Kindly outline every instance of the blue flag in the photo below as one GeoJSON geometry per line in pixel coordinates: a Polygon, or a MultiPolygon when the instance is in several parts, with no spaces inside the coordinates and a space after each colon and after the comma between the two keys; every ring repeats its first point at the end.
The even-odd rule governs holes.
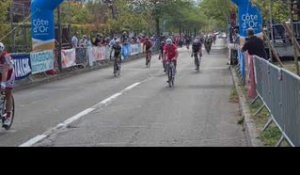
{"type": "Polygon", "coordinates": [[[263,21],[263,19],[259,7],[254,4],[253,3],[251,0],[232,0],[238,7],[238,17],[240,33],[241,43],[244,43],[245,39],[247,36],[247,29],[249,28],[253,28],[255,33],[255,35],[260,37],[262,36],[262,32],[263,26],[262,27],[263,21]]]}
{"type": "Polygon", "coordinates": [[[53,11],[59,4],[63,2],[63,0],[32,0],[31,3],[32,26],[32,35],[33,51],[44,50],[49,50],[54,49],[55,45],[55,41],[54,22],[54,16],[53,11]]]}

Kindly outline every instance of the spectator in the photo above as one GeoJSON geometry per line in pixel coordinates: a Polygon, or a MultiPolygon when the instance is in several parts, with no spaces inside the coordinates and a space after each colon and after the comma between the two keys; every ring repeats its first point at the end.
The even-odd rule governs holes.
{"type": "Polygon", "coordinates": [[[109,43],[109,47],[111,48],[116,42],[117,38],[115,36],[109,43]]]}
{"type": "Polygon", "coordinates": [[[126,31],[124,31],[122,35],[122,43],[123,43],[127,42],[128,38],[128,35],[126,31]]]}
{"type": "Polygon", "coordinates": [[[101,45],[102,39],[101,34],[98,33],[96,36],[96,38],[93,44],[96,46],[100,46],[101,45]]]}
{"type": "Polygon", "coordinates": [[[83,48],[87,47],[88,43],[88,39],[86,35],[83,35],[83,37],[80,41],[80,47],[85,47],[83,48]]]}
{"type": "Polygon", "coordinates": [[[71,40],[72,46],[72,48],[77,48],[78,46],[78,40],[77,35],[78,37],[78,32],[75,32],[71,40]]]}
{"type": "Polygon", "coordinates": [[[243,52],[248,51],[249,54],[251,55],[255,55],[265,59],[268,59],[265,51],[264,42],[263,40],[254,35],[254,30],[251,28],[250,28],[247,30],[248,38],[246,42],[242,48],[242,50],[243,52]]]}

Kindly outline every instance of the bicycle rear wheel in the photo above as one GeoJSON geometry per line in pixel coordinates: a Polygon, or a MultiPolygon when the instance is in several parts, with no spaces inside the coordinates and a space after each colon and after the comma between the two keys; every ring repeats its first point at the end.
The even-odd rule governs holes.
{"type": "Polygon", "coordinates": [[[196,70],[199,71],[199,65],[200,67],[199,58],[196,52],[194,59],[195,57],[194,63],[195,61],[196,70]]]}

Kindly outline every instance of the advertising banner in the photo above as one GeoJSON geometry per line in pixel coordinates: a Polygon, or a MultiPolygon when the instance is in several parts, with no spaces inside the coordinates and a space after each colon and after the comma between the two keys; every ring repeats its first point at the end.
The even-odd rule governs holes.
{"type": "Polygon", "coordinates": [[[126,45],[122,45],[121,56],[122,54],[122,59],[127,59],[129,56],[129,44],[124,44],[126,45]]]}
{"type": "Polygon", "coordinates": [[[75,48],[71,49],[63,50],[61,52],[62,62],[62,66],[63,68],[67,68],[73,66],[77,65],[76,64],[76,52],[75,48]]]}
{"type": "Polygon", "coordinates": [[[55,45],[55,41],[54,20],[54,16],[53,11],[59,4],[63,2],[63,0],[32,0],[31,2],[32,28],[32,47],[33,51],[37,51],[48,50],[54,49],[55,45]]]}
{"type": "Polygon", "coordinates": [[[101,61],[101,60],[105,60],[106,58],[106,48],[104,47],[94,47],[91,49],[91,53],[88,55],[91,57],[90,60],[101,61]]]}
{"type": "Polygon", "coordinates": [[[15,78],[16,80],[20,80],[25,78],[29,76],[31,74],[30,59],[30,54],[12,54],[11,56],[13,60],[14,64],[15,74],[15,78]]]}
{"type": "Polygon", "coordinates": [[[137,45],[139,44],[131,44],[130,47],[129,51],[130,49],[130,55],[135,55],[139,54],[140,50],[139,46],[137,45]]]}
{"type": "Polygon", "coordinates": [[[263,18],[262,17],[261,12],[258,6],[251,0],[232,0],[238,7],[238,17],[240,33],[240,40],[241,44],[244,44],[245,43],[245,39],[247,36],[247,29],[249,28],[253,28],[256,36],[261,37],[263,36],[262,31],[263,18]]]}
{"type": "Polygon", "coordinates": [[[54,51],[52,50],[47,50],[49,51],[35,52],[30,53],[30,57],[32,73],[33,74],[44,72],[49,70],[53,70],[54,68],[54,51]]]}

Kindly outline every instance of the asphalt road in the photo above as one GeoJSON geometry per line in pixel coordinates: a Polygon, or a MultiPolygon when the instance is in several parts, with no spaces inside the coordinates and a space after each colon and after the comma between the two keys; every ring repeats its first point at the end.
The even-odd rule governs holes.
{"type": "Polygon", "coordinates": [[[226,64],[226,56],[222,50],[213,50],[210,55],[205,54],[201,63],[201,70],[198,74],[194,69],[193,60],[187,50],[181,48],[174,88],[169,88],[166,82],[167,78],[163,71],[157,55],[153,56],[151,68],[146,68],[144,58],[123,64],[121,77],[115,79],[112,74],[112,67],[102,69],[94,71],[20,91],[15,93],[16,113],[14,125],[10,131],[0,130],[0,146],[18,146],[48,131],[49,137],[31,146],[156,146],[248,146],[242,126],[237,124],[240,118],[238,104],[229,102],[230,95],[233,83],[229,68],[226,64]],[[66,128],[50,130],[55,127],[68,119],[79,117],[66,128]]]}

